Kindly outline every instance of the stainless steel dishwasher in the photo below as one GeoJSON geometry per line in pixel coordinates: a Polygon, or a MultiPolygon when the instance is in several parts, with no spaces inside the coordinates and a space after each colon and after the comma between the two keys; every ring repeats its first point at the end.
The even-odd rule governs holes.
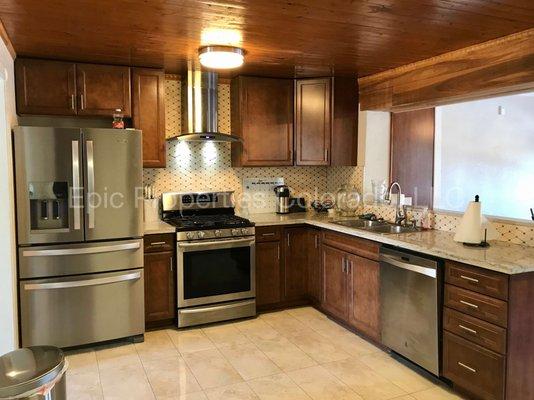
{"type": "Polygon", "coordinates": [[[435,375],[439,377],[440,355],[440,347],[441,283],[439,261],[384,247],[380,250],[380,280],[382,341],[385,346],[435,375]]]}

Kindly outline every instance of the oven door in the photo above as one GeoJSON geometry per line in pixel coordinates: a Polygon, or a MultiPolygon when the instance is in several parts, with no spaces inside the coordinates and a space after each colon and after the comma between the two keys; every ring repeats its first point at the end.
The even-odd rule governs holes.
{"type": "Polygon", "coordinates": [[[226,240],[178,242],[177,247],[177,260],[178,264],[177,275],[178,308],[209,304],[255,297],[255,238],[234,238],[226,240]]]}

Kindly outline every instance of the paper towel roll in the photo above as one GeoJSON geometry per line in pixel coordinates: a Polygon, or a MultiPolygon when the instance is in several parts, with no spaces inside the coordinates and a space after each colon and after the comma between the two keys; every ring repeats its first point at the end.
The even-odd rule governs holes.
{"type": "Polygon", "coordinates": [[[481,214],[481,202],[471,201],[468,206],[464,214],[454,237],[454,241],[465,243],[479,244],[483,239],[483,234],[481,214]]]}

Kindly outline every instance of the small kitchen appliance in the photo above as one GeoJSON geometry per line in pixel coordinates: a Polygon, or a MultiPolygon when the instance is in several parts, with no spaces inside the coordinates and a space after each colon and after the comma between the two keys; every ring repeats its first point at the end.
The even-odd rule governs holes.
{"type": "Polygon", "coordinates": [[[255,228],[251,221],[235,215],[233,191],[222,192],[162,193],[162,217],[164,221],[176,227],[177,249],[176,261],[178,305],[178,327],[184,327],[252,316],[256,315],[255,286],[255,228]]]}
{"type": "Polygon", "coordinates": [[[286,214],[290,212],[290,191],[288,185],[280,185],[273,188],[277,198],[276,205],[276,214],[286,214]]]}

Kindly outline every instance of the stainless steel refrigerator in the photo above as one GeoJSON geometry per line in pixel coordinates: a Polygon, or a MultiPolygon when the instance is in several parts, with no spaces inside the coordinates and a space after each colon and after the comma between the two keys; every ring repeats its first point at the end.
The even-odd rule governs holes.
{"type": "Polygon", "coordinates": [[[44,345],[67,347],[144,334],[144,294],[142,224],[142,142],[140,130],[128,130],[34,127],[14,127],[14,147],[15,165],[21,346],[44,345]]]}

